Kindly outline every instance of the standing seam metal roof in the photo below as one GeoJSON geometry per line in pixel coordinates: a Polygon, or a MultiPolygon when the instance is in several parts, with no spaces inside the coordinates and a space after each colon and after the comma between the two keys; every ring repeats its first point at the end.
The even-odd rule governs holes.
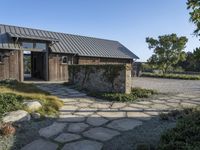
{"type": "Polygon", "coordinates": [[[0,23],[0,49],[20,49],[19,45],[14,42],[13,38],[31,39],[36,40],[52,41],[57,42],[50,47],[52,52],[55,53],[64,53],[77,54],[80,56],[100,57],[111,58],[120,58],[133,59],[137,59],[139,58],[128,49],[120,43],[116,41],[109,40],[96,38],[77,35],[68,34],[56,32],[47,31],[38,29],[34,29],[22,27],[13,26],[9,25],[1,25],[0,23]]]}

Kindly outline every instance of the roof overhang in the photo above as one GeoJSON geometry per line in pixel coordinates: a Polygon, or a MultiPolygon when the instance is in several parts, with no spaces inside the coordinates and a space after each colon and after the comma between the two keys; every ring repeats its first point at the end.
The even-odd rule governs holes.
{"type": "Polygon", "coordinates": [[[48,37],[43,37],[37,36],[27,35],[19,34],[15,33],[7,32],[8,35],[13,38],[23,39],[32,40],[36,40],[50,42],[56,43],[54,42],[59,42],[59,40],[54,38],[48,37]]]}

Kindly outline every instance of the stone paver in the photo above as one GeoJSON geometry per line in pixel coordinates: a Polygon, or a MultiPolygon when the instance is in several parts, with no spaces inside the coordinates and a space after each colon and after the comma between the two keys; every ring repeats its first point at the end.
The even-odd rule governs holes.
{"type": "Polygon", "coordinates": [[[80,139],[82,137],[80,135],[68,133],[62,133],[54,139],[56,141],[61,143],[70,142],[71,141],[80,139]]]}
{"type": "Polygon", "coordinates": [[[21,149],[22,150],[57,150],[58,146],[58,145],[49,141],[41,139],[37,140],[36,140],[30,143],[21,149]]]}
{"type": "Polygon", "coordinates": [[[103,144],[95,141],[85,140],[80,141],[71,143],[65,145],[62,150],[101,150],[103,146],[103,144]]]}
{"type": "Polygon", "coordinates": [[[151,118],[151,116],[142,112],[127,112],[127,116],[130,118],[133,118],[141,120],[150,120],[151,118]]]}
{"type": "Polygon", "coordinates": [[[118,118],[122,118],[126,116],[125,113],[125,112],[114,111],[110,112],[106,112],[102,111],[104,112],[97,112],[97,114],[103,117],[105,117],[110,120],[117,119],[118,118]]]}
{"type": "Polygon", "coordinates": [[[96,140],[105,141],[109,140],[115,136],[119,135],[120,133],[114,130],[113,130],[106,128],[100,127],[96,127],[98,128],[93,128],[83,133],[83,135],[89,138],[96,139],[96,140]]]}
{"type": "Polygon", "coordinates": [[[41,84],[40,88],[49,92],[53,95],[57,96],[64,102],[64,106],[60,110],[59,119],[51,125],[47,127],[43,128],[39,132],[40,136],[46,138],[46,140],[37,140],[25,146],[23,150],[37,150],[44,149],[53,150],[59,147],[59,149],[64,150],[101,150],[104,142],[113,138],[118,135],[122,134],[126,131],[131,130],[145,123],[145,121],[149,120],[153,117],[158,116],[162,112],[166,112],[170,110],[185,107],[192,107],[200,104],[200,100],[199,95],[195,95],[194,93],[190,95],[182,93],[181,94],[161,96],[157,98],[149,99],[133,103],[109,102],[89,97],[85,94],[58,84],[41,84]],[[53,140],[56,144],[52,142],[53,140]],[[65,145],[62,143],[66,143],[65,145]]]}
{"type": "Polygon", "coordinates": [[[66,123],[60,123],[54,122],[53,124],[47,127],[40,129],[39,132],[40,136],[48,138],[52,136],[56,135],[61,132],[62,132],[66,125],[66,123]]]}
{"type": "Polygon", "coordinates": [[[68,127],[68,131],[71,132],[78,133],[83,131],[90,126],[84,123],[71,123],[68,127]]]}
{"type": "Polygon", "coordinates": [[[87,118],[86,122],[91,125],[96,126],[100,126],[106,123],[107,121],[108,123],[108,120],[98,115],[91,115],[91,116],[87,118]]]}
{"type": "Polygon", "coordinates": [[[142,121],[140,121],[133,119],[122,119],[118,120],[115,120],[108,124],[107,127],[122,131],[125,131],[130,130],[138,126],[142,125],[142,121]]]}
{"type": "Polygon", "coordinates": [[[85,120],[85,118],[81,116],[77,115],[65,114],[67,115],[60,115],[58,121],[61,122],[81,122],[85,120]]]}

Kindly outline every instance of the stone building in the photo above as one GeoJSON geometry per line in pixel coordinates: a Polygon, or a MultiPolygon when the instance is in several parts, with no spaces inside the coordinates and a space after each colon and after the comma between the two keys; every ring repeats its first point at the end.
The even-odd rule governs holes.
{"type": "Polygon", "coordinates": [[[25,65],[28,64],[24,62],[24,56],[30,55],[30,59],[31,65],[30,69],[31,71],[30,78],[34,79],[50,81],[66,81],[68,78],[68,64],[116,64],[120,63],[127,64],[132,64],[135,59],[139,58],[129,50],[127,48],[117,41],[96,38],[62,33],[22,27],[13,26],[9,25],[4,25],[0,24],[0,80],[9,79],[15,79],[21,81],[25,81],[25,65]]]}

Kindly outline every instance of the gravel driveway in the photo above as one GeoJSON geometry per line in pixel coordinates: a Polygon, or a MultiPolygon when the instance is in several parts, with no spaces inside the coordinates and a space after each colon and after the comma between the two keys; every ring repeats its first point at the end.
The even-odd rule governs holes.
{"type": "Polygon", "coordinates": [[[192,94],[192,93],[196,94],[200,94],[200,81],[198,80],[188,80],[170,79],[164,79],[156,78],[138,77],[134,77],[133,80],[133,84],[132,82],[133,87],[138,87],[150,89],[154,89],[160,92],[165,93],[179,93],[192,94]]]}

